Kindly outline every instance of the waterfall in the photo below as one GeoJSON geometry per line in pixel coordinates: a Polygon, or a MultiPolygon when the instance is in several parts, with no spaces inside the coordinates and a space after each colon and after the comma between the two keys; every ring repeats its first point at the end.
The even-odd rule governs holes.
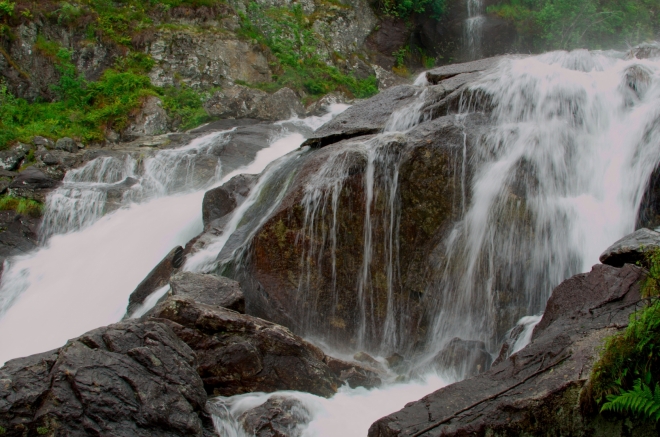
{"type": "Polygon", "coordinates": [[[435,320],[432,336],[436,352],[453,337],[484,340],[492,352],[496,352],[505,331],[521,317],[542,312],[552,289],[565,279],[577,273],[588,271],[609,244],[633,230],[647,184],[660,158],[660,61],[623,60],[616,56],[583,51],[555,52],[527,59],[510,59],[472,85],[465,97],[462,112],[470,113],[489,106],[492,126],[476,146],[474,160],[475,175],[471,184],[471,203],[444,246],[448,261],[430,287],[434,294],[429,300],[435,320]]]}
{"type": "Polygon", "coordinates": [[[482,48],[482,42],[483,26],[486,20],[485,14],[485,8],[482,0],[467,0],[467,5],[468,17],[464,23],[464,46],[467,52],[468,60],[475,60],[483,57],[482,48]]]}

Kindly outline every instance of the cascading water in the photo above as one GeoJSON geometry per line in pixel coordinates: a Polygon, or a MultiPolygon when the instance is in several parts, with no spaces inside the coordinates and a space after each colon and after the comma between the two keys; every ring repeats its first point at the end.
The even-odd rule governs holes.
{"type": "Polygon", "coordinates": [[[464,23],[464,45],[468,55],[468,60],[475,60],[483,57],[482,50],[482,42],[483,26],[486,20],[485,16],[483,15],[485,11],[483,0],[467,0],[468,17],[464,23]]]}
{"type": "Polygon", "coordinates": [[[519,317],[541,313],[552,289],[564,279],[590,268],[609,244],[633,230],[647,182],[660,160],[660,61],[630,60],[584,51],[555,52],[527,59],[510,59],[472,85],[464,100],[463,112],[479,111],[483,106],[491,109],[492,127],[475,147],[475,175],[472,182],[471,203],[464,217],[453,229],[451,243],[446,243],[448,264],[441,267],[442,273],[430,287],[436,294],[428,303],[434,304],[435,324],[432,334],[435,352],[454,337],[483,340],[495,353],[504,333],[519,317]]]}

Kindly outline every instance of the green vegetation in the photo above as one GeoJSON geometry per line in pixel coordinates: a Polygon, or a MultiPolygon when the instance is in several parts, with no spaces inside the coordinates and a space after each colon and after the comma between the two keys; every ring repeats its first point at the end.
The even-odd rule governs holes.
{"type": "Polygon", "coordinates": [[[37,433],[40,435],[45,435],[49,433],[50,432],[48,428],[46,427],[38,427],[37,429],[37,433]]]}
{"type": "Polygon", "coordinates": [[[630,323],[624,332],[608,339],[600,359],[594,366],[591,379],[593,393],[598,404],[606,401],[601,408],[602,411],[626,412],[644,419],[658,420],[660,413],[660,301],[658,297],[660,278],[660,250],[647,252],[644,265],[648,268],[649,274],[642,287],[643,293],[646,297],[644,308],[632,315],[630,323]]]}
{"type": "Polygon", "coordinates": [[[382,0],[380,3],[380,9],[385,15],[402,18],[408,18],[414,13],[425,13],[430,14],[436,19],[440,18],[446,9],[446,4],[447,0],[382,0]]]}
{"type": "Polygon", "coordinates": [[[299,5],[288,8],[271,8],[265,9],[253,2],[249,6],[247,15],[241,15],[242,24],[241,36],[253,40],[269,48],[278,61],[273,67],[277,72],[273,83],[259,84],[258,87],[270,91],[285,87],[305,90],[314,98],[332,91],[340,90],[359,98],[369,97],[377,93],[376,80],[375,76],[360,80],[349,74],[345,74],[335,67],[328,65],[321,55],[323,49],[312,28],[314,18],[305,15],[299,5]]]}
{"type": "Polygon", "coordinates": [[[0,210],[5,211],[11,210],[24,215],[37,218],[42,216],[44,207],[42,203],[30,199],[13,197],[8,195],[0,196],[0,210]]]}
{"type": "Polygon", "coordinates": [[[496,14],[503,18],[514,22],[521,37],[530,43],[534,50],[587,48],[594,49],[604,49],[628,45],[632,46],[650,39],[660,30],[660,9],[657,0],[504,0],[499,4],[488,8],[488,12],[496,14]]]}

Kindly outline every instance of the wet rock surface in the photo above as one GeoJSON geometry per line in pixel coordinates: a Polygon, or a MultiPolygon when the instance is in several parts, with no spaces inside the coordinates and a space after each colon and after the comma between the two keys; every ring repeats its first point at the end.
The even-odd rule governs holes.
{"type": "Polygon", "coordinates": [[[393,111],[412,102],[421,89],[408,85],[401,85],[386,90],[368,100],[355,104],[313,133],[303,144],[315,147],[321,147],[351,138],[380,132],[385,126],[393,111]]]}
{"type": "Polygon", "coordinates": [[[283,88],[272,94],[260,90],[239,85],[216,92],[204,105],[208,114],[215,117],[230,118],[253,118],[273,121],[284,120],[296,115],[305,115],[305,110],[297,95],[290,88],[283,88]]]}
{"type": "Polygon", "coordinates": [[[264,320],[222,308],[197,303],[187,297],[173,296],[157,306],[150,316],[157,320],[165,320],[175,333],[195,351],[199,363],[198,370],[208,394],[226,396],[259,391],[268,392],[279,390],[297,390],[328,397],[336,392],[338,381],[323,360],[325,356],[322,351],[293,334],[286,328],[264,320]]]}
{"type": "Polygon", "coordinates": [[[385,372],[379,368],[375,368],[359,363],[346,361],[329,356],[325,356],[324,361],[339,380],[347,384],[352,388],[360,387],[371,388],[379,387],[382,383],[382,379],[386,376],[385,372]]]}
{"type": "Polygon", "coordinates": [[[311,414],[303,404],[302,402],[294,398],[282,396],[273,396],[265,403],[242,414],[238,419],[244,429],[250,436],[261,437],[298,437],[302,435],[302,429],[312,418],[311,414]]]}
{"type": "Polygon", "coordinates": [[[225,216],[231,212],[245,200],[258,179],[258,175],[249,175],[243,174],[234,177],[220,187],[207,191],[204,196],[202,207],[202,215],[205,228],[212,222],[225,216]]]}
{"type": "Polygon", "coordinates": [[[132,315],[144,302],[151,294],[168,284],[171,276],[176,271],[183,265],[183,248],[179,246],[171,250],[152,270],[130,295],[126,315],[128,317],[132,315]]]}
{"type": "Polygon", "coordinates": [[[243,294],[238,282],[225,277],[207,274],[188,272],[181,272],[171,277],[170,282],[172,296],[177,296],[188,297],[199,303],[211,306],[222,307],[236,311],[240,313],[245,313],[245,302],[243,294]]]}
{"type": "Polygon", "coordinates": [[[622,238],[614,243],[600,255],[599,259],[602,263],[617,267],[621,267],[625,264],[635,264],[644,260],[644,253],[650,250],[660,248],[660,233],[646,228],[642,228],[622,238]]]}
{"type": "Polygon", "coordinates": [[[205,412],[206,395],[200,378],[195,370],[196,362],[194,352],[173,334],[171,329],[162,323],[127,321],[94,330],[69,342],[62,348],[49,352],[9,361],[0,371],[0,423],[7,436],[41,435],[66,436],[108,435],[135,436],[199,436],[208,435],[209,420],[205,412]]]}
{"type": "Polygon", "coordinates": [[[650,436],[656,432],[653,426],[636,425],[630,431],[623,421],[601,417],[589,396],[588,377],[605,338],[624,328],[640,299],[640,282],[644,277],[644,270],[631,265],[618,268],[606,265],[595,265],[591,272],[577,275],[563,282],[553,292],[541,321],[535,328],[531,343],[523,349],[479,376],[453,384],[433,393],[374,423],[369,430],[369,437],[404,436],[423,436],[558,435],[589,436],[594,435],[621,435],[650,436]]]}
{"type": "Polygon", "coordinates": [[[38,229],[41,222],[41,218],[35,218],[19,214],[14,211],[0,211],[0,276],[4,267],[4,260],[12,256],[23,255],[36,248],[38,243],[38,229]]]}
{"type": "Polygon", "coordinates": [[[465,63],[447,65],[430,70],[426,74],[427,80],[432,84],[437,84],[442,81],[461,74],[480,72],[487,70],[496,66],[504,57],[493,57],[465,63]]]}

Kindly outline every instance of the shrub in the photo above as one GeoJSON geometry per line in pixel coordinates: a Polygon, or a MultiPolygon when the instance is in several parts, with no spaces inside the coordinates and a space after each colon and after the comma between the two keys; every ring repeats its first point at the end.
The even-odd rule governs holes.
{"type": "Polygon", "coordinates": [[[42,216],[44,207],[41,203],[30,199],[13,197],[8,195],[0,196],[0,210],[6,211],[9,210],[15,211],[20,214],[37,218],[42,216]]]}

